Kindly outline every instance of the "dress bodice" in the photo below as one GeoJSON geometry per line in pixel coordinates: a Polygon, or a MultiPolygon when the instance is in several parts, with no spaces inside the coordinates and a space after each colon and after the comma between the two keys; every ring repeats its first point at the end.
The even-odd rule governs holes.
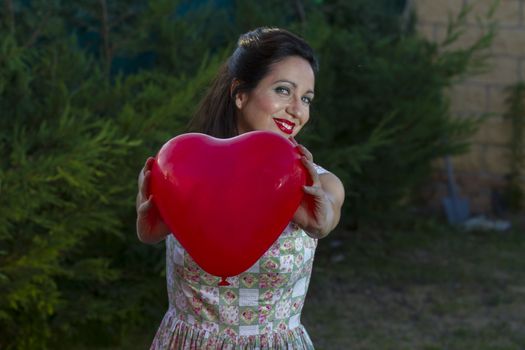
{"type": "MultiPolygon", "coordinates": [[[[300,321],[301,314],[310,279],[317,240],[310,237],[294,223],[290,223],[278,238],[250,269],[237,276],[228,277],[229,286],[218,286],[221,278],[211,275],[200,268],[173,235],[169,235],[166,240],[166,267],[169,307],[152,345],[152,349],[313,349],[313,345],[300,321]]],[[[327,171],[317,166],[318,174],[327,171]]]]}

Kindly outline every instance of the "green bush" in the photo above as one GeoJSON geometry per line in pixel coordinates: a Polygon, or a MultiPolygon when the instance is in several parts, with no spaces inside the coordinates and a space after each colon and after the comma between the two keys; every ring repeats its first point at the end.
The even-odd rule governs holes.
{"type": "Polygon", "coordinates": [[[86,107],[75,103],[76,94],[88,93],[104,80],[82,55],[69,49],[66,44],[36,49],[26,49],[18,45],[12,36],[4,36],[1,41],[0,62],[2,120],[0,130],[1,157],[0,184],[0,239],[2,252],[0,274],[0,336],[2,348],[35,349],[44,348],[44,340],[51,337],[52,329],[68,333],[73,318],[79,324],[92,320],[105,319],[109,314],[119,312],[107,297],[106,288],[122,276],[112,265],[110,255],[102,253],[107,247],[88,249],[91,241],[103,242],[120,239],[123,224],[115,213],[116,208],[124,208],[123,196],[128,186],[118,181],[118,169],[126,166],[126,154],[139,143],[121,134],[114,122],[98,118],[86,107]],[[85,81],[86,87],[78,86],[80,81],[85,81]],[[61,66],[76,68],[59,70],[61,66]]]}
{"type": "MultiPolygon", "coordinates": [[[[180,14],[183,3],[162,0],[64,3],[35,1],[21,2],[15,8],[3,7],[0,13],[0,296],[0,349],[34,349],[121,346],[134,329],[146,329],[149,337],[159,323],[166,306],[163,245],[145,246],[136,239],[134,202],[137,174],[147,156],[153,155],[166,140],[182,132],[200,97],[239,34],[257,25],[280,25],[302,34],[317,48],[321,63],[311,125],[299,139],[309,145],[319,163],[334,171],[345,183],[347,194],[341,229],[346,229],[357,222],[384,219],[387,212],[406,204],[412,190],[428,174],[432,161],[444,154],[464,149],[474,123],[450,118],[442,89],[469,69],[490,40],[490,32],[469,49],[450,51],[421,39],[411,32],[411,22],[399,22],[400,2],[380,1],[369,7],[366,1],[257,2],[239,0],[221,9],[209,3],[180,14]]],[[[462,26],[452,27],[449,36],[451,42],[462,26]]]]}
{"type": "MultiPolygon", "coordinates": [[[[35,33],[25,29],[24,20],[31,21],[31,12],[19,20],[20,32],[4,31],[0,38],[0,152],[0,296],[0,349],[23,349],[69,348],[84,344],[96,347],[116,345],[129,333],[129,328],[144,325],[151,334],[166,308],[165,282],[162,276],[164,251],[161,245],[154,247],[141,244],[136,237],[134,205],[137,175],[146,157],[154,154],[161,144],[183,130],[193,107],[216,69],[220,55],[209,59],[204,51],[198,60],[186,60],[187,71],[169,74],[162,70],[144,70],[127,76],[111,75],[106,56],[91,54],[66,33],[62,12],[56,12],[49,20],[54,25],[42,28],[37,41],[28,41],[35,33]]],[[[167,32],[190,25],[183,21],[174,21],[171,28],[163,28],[167,32]]],[[[173,62],[182,67],[184,62],[173,62]]]]}
{"type": "Polygon", "coordinates": [[[347,192],[342,228],[349,225],[355,227],[359,222],[390,225],[393,218],[409,205],[414,194],[431,173],[433,161],[447,154],[463,152],[468,148],[468,140],[479,123],[479,119],[459,119],[450,115],[448,98],[444,95],[445,89],[464,76],[482,70],[486,59],[487,49],[495,32],[488,13],[485,25],[485,32],[469,47],[451,50],[450,46],[462,32],[469,8],[465,7],[458,17],[450,22],[448,34],[443,43],[431,43],[414,33],[414,18],[407,15],[403,23],[395,11],[395,2],[380,1],[371,6],[369,2],[355,0],[351,2],[337,1],[325,2],[325,16],[313,16],[312,21],[317,25],[304,29],[305,35],[316,45],[320,56],[321,70],[317,84],[318,95],[314,104],[313,121],[306,139],[320,161],[344,180],[347,192]],[[390,12],[377,10],[381,3],[389,4],[390,12]]]}

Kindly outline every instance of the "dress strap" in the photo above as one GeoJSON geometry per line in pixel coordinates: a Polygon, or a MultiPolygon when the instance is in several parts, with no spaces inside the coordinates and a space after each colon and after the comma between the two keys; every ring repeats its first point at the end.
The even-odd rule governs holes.
{"type": "Polygon", "coordinates": [[[315,163],[314,162],[314,167],[318,175],[325,174],[325,173],[329,173],[329,171],[324,168],[320,166],[315,163]]]}

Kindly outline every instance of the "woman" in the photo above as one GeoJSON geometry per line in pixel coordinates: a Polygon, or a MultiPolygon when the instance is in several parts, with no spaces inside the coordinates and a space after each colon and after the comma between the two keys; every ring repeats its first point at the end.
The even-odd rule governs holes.
{"type": "Polygon", "coordinates": [[[148,159],[139,176],[139,192],[137,198],[137,233],[140,240],[146,243],[156,243],[166,238],[167,254],[167,280],[170,305],[150,349],[313,349],[313,345],[306,331],[300,323],[300,316],[310,277],[317,239],[324,237],[338,224],[344,197],[344,187],[336,176],[313,163],[312,155],[304,146],[297,145],[294,138],[309,120],[311,103],[314,97],[314,87],[317,62],[309,45],[302,39],[285,30],[273,28],[259,28],[241,36],[235,51],[222,68],[193,118],[189,131],[205,133],[215,137],[226,138],[256,130],[269,130],[289,139],[298,147],[303,156],[302,160],[313,181],[312,186],[304,186],[304,192],[313,198],[315,205],[313,209],[304,202],[300,205],[288,226],[278,239],[253,267],[240,275],[228,278],[229,286],[217,286],[220,278],[208,274],[199,267],[177,241],[159,215],[148,189],[153,158],[148,159]]]}

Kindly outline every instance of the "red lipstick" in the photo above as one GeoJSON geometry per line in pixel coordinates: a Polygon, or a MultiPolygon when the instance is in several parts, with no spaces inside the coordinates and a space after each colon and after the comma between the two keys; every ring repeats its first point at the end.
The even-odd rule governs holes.
{"type": "Polygon", "coordinates": [[[289,135],[291,135],[296,124],[285,119],[273,118],[274,121],[280,130],[289,135]]]}

